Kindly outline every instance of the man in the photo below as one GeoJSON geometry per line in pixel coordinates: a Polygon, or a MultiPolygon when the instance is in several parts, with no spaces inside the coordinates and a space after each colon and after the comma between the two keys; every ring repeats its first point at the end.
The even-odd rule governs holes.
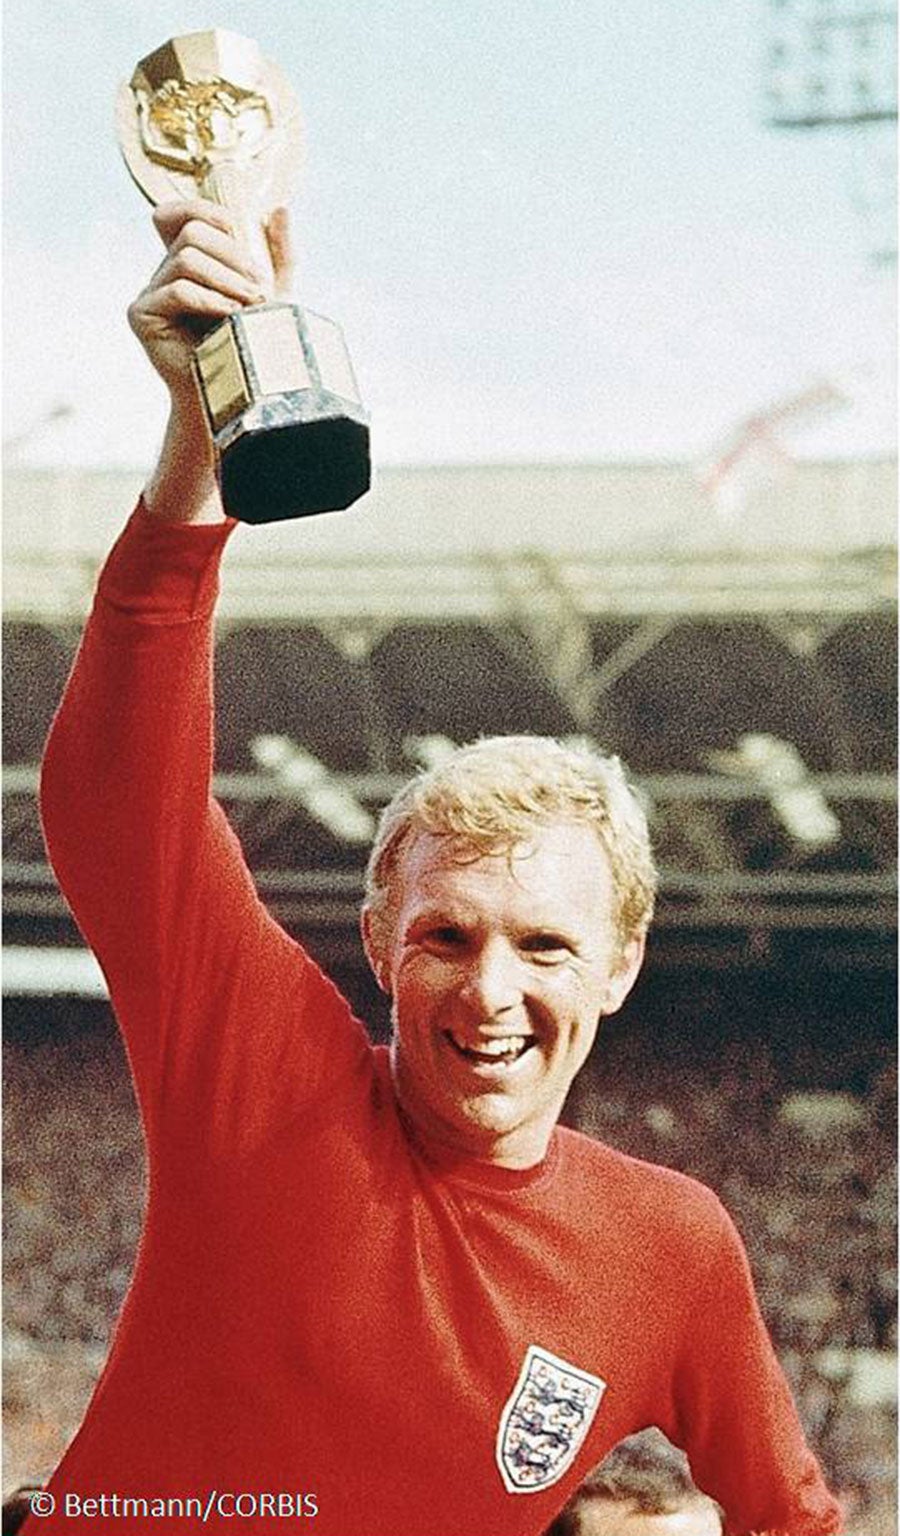
{"type": "Polygon", "coordinates": [[[695,1486],[684,1456],[670,1445],[658,1431],[648,1430],[623,1440],[586,1479],[547,1531],[546,1536],[722,1536],[722,1513],[718,1505],[695,1486]]]}
{"type": "MultiPolygon", "coordinates": [[[[369,868],[362,937],[377,980],[393,999],[393,1046],[374,1050],[342,997],[261,907],[235,838],[211,797],[211,621],[219,554],[233,526],[223,516],[189,358],[198,327],[260,297],[262,279],[248,267],[221,208],[199,201],[156,209],[167,256],[129,313],[132,325],[171,394],[171,415],[159,464],[109,561],[45,759],[43,804],[48,843],[61,885],[104,968],[128,1048],[149,1149],[149,1202],[136,1272],[103,1377],[81,1430],[51,1485],[58,1514],[40,1528],[63,1530],[66,1498],[156,1499],[169,1520],[226,1527],[237,1497],[305,1498],[321,1536],[521,1536],[542,1531],[591,1466],[627,1433],[652,1420],[684,1446],[738,1533],[764,1525],[800,1536],[828,1536],[839,1524],[761,1323],[740,1241],[714,1196],[676,1173],[639,1164],[555,1124],[602,1017],[618,1010],[639,972],[655,886],[645,822],[615,763],[532,738],[483,743],[410,786],[386,813],[369,868]]],[[[276,274],[286,269],[285,224],[270,229],[276,274]]],[[[250,1509],[258,1529],[274,1510],[250,1509]]]]}

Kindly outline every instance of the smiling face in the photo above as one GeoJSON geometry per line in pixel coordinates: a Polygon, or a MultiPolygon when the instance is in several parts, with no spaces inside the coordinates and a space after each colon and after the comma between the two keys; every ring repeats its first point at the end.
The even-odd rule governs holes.
{"type": "Polygon", "coordinates": [[[592,1046],[600,1017],[618,1009],[634,982],[643,956],[643,939],[634,939],[622,950],[616,935],[614,890],[607,854],[594,830],[570,820],[540,824],[529,841],[504,852],[476,854],[454,839],[422,832],[413,835],[400,860],[394,922],[387,941],[377,943],[368,911],[363,914],[363,937],[376,978],[393,999],[392,1067],[399,1102],[421,1138],[438,1149],[508,1167],[528,1168],[541,1160],[571,1084],[592,1046]]]}

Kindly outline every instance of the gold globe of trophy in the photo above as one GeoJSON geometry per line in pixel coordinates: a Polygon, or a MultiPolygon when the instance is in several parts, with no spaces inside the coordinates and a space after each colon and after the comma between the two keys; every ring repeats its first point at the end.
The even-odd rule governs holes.
{"type": "MultiPolygon", "coordinates": [[[[342,332],[336,322],[290,302],[268,302],[248,307],[215,324],[195,349],[195,372],[214,445],[218,479],[226,512],[242,521],[260,523],[346,508],[370,487],[369,427],[342,332]]],[[[263,228],[272,210],[287,201],[301,158],[299,105],[282,71],[262,57],[256,42],[225,30],[215,29],[173,38],[138,63],[131,80],[120,88],[116,105],[119,144],[133,178],[151,202],[200,195],[227,207],[235,228],[257,266],[272,271],[263,228]]]]}

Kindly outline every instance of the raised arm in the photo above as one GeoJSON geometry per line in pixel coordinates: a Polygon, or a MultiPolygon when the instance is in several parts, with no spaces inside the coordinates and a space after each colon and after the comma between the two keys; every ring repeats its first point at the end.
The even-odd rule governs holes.
{"type": "MultiPolygon", "coordinates": [[[[51,860],[81,929],[102,963],[128,1046],[146,1118],[151,1121],[164,1082],[169,1095],[190,1094],[199,1111],[205,1082],[215,1080],[216,1114],[230,1100],[236,1115],[251,1100],[262,1114],[278,1069],[307,1067],[307,1089],[316,1063],[300,1059],[296,1020],[306,985],[320,987],[306,959],[260,904],[236,839],[211,794],[213,728],[212,624],[219,556],[233,525],[224,517],[215,482],[211,452],[190,365],[191,347],[202,327],[261,294],[228,228],[226,213],[210,203],[161,206],[155,217],[168,254],[129,312],[132,326],[169,391],[171,408],[164,448],[142,501],[106,563],[81,647],[45,752],[41,808],[51,860]]],[[[276,233],[275,255],[287,253],[284,225],[276,233]]]]}

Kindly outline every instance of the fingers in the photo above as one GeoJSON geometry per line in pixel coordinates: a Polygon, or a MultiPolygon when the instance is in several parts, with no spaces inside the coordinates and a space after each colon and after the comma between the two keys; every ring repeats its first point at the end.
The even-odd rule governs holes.
{"type": "Polygon", "coordinates": [[[143,341],[157,339],[162,321],[173,334],[179,332],[195,336],[198,322],[211,322],[223,318],[248,304],[259,302],[261,295],[258,286],[230,268],[194,250],[187,250],[166,258],[147,286],[129,308],[128,317],[131,327],[143,341]]]}
{"type": "Polygon", "coordinates": [[[271,253],[275,295],[284,297],[291,284],[293,262],[286,209],[277,209],[267,223],[265,247],[261,245],[256,257],[265,270],[256,269],[229,209],[200,198],[161,203],[154,211],[154,223],[167,251],[151,280],[128,309],[128,320],[156,370],[172,390],[183,390],[186,381],[191,381],[195,341],[218,321],[246,306],[262,303],[271,296],[272,281],[267,256],[271,253]]]}
{"type": "Polygon", "coordinates": [[[152,327],[162,318],[176,325],[220,318],[245,305],[264,301],[264,288],[231,231],[227,212],[217,205],[197,200],[159,205],[153,219],[168,248],[166,256],[129,311],[130,325],[142,336],[145,317],[152,327]]]}
{"type": "Polygon", "coordinates": [[[239,302],[217,291],[186,279],[180,279],[157,288],[151,287],[145,290],[129,308],[128,317],[132,328],[142,339],[146,333],[153,335],[158,329],[157,322],[166,320],[170,325],[189,328],[191,322],[223,318],[242,307],[239,302]]]}
{"type": "MultiPolygon", "coordinates": [[[[266,298],[267,273],[253,266],[238,228],[226,207],[200,198],[161,203],[154,211],[154,223],[171,257],[185,252],[191,270],[178,269],[176,276],[200,277],[203,282],[214,286],[226,282],[222,267],[257,284],[253,302],[266,298]],[[196,252],[220,264],[214,269],[206,265],[199,271],[196,252]]],[[[264,229],[265,243],[271,261],[275,295],[281,297],[288,295],[292,285],[295,265],[287,209],[281,206],[273,211],[264,229]]],[[[226,290],[233,296],[248,301],[246,292],[231,277],[226,290]]],[[[265,258],[262,250],[259,254],[264,264],[265,258]]],[[[167,272],[164,263],[159,272],[167,272]]]]}
{"type": "Polygon", "coordinates": [[[227,208],[204,198],[168,200],[154,207],[153,222],[165,246],[169,248],[188,222],[193,221],[204,224],[228,234],[232,233],[232,227],[227,208]]]}
{"type": "Polygon", "coordinates": [[[150,286],[155,289],[184,285],[198,286],[228,299],[247,304],[262,302],[265,296],[261,281],[244,259],[229,245],[220,246],[213,240],[205,246],[192,241],[182,246],[174,246],[156,272],[150,286]]]}
{"type": "Polygon", "coordinates": [[[226,211],[217,205],[199,202],[162,205],[156,210],[154,221],[164,237],[170,259],[181,252],[197,251],[213,258],[228,267],[260,282],[262,276],[255,271],[226,211]],[[215,218],[207,217],[207,213],[215,214],[215,218]]]}

